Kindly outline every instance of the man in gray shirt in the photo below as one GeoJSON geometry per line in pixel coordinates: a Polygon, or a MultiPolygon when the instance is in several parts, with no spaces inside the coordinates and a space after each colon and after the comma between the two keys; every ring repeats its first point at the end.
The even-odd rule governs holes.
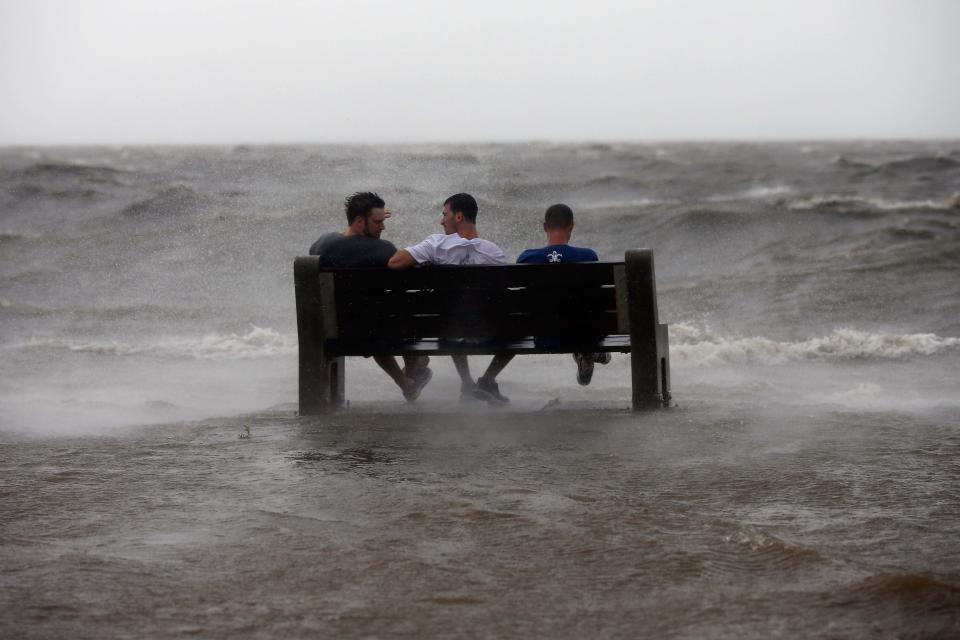
{"type": "MultiPolygon", "coordinates": [[[[343,233],[329,233],[322,236],[310,247],[309,254],[319,256],[322,267],[343,268],[386,268],[388,261],[396,252],[395,245],[379,238],[385,227],[385,220],[389,215],[384,202],[375,192],[357,192],[345,199],[345,209],[348,225],[343,233]]],[[[398,385],[409,402],[415,401],[432,376],[432,372],[427,366],[429,358],[425,356],[403,355],[405,368],[401,369],[393,356],[373,355],[374,360],[398,385]]]]}
{"type": "Polygon", "coordinates": [[[324,267],[386,267],[387,263],[396,250],[393,244],[379,238],[385,227],[385,220],[389,215],[384,202],[377,194],[370,192],[357,192],[347,198],[344,202],[348,225],[343,233],[332,232],[323,235],[315,241],[309,250],[309,255],[319,256],[324,267]]]}

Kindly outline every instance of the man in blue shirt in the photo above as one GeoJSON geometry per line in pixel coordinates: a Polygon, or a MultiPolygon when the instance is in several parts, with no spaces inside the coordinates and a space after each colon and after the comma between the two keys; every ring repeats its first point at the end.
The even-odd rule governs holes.
{"type": "MultiPolygon", "coordinates": [[[[517,259],[517,263],[545,264],[554,263],[599,261],[595,250],[572,246],[569,243],[574,226],[574,219],[572,209],[564,204],[554,204],[546,210],[543,227],[548,243],[544,248],[524,250],[517,259]]],[[[494,357],[483,376],[477,379],[478,388],[490,394],[504,403],[509,400],[500,393],[495,379],[513,358],[513,354],[499,354],[494,357]]],[[[608,364],[612,358],[608,352],[600,353],[572,354],[578,365],[577,381],[581,385],[588,385],[592,379],[594,363],[608,364]]]]}

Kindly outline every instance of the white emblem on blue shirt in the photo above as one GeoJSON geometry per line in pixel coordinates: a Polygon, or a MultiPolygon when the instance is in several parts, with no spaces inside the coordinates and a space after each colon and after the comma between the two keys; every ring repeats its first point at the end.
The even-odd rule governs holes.
{"type": "Polygon", "coordinates": [[[547,255],[549,262],[554,263],[562,261],[562,254],[555,250],[548,254],[547,255]]]}

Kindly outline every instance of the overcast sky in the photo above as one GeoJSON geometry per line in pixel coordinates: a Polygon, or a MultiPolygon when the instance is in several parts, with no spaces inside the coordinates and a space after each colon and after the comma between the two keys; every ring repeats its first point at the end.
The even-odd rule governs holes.
{"type": "Polygon", "coordinates": [[[119,143],[360,142],[524,140],[580,140],[960,137],[960,0],[739,0],[471,2],[422,1],[70,0],[0,0],[0,144],[119,143]]]}

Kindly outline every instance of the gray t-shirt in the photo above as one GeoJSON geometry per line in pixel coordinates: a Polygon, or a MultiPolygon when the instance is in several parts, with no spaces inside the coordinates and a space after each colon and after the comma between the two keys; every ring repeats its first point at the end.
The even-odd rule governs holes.
{"type": "Polygon", "coordinates": [[[358,235],[350,236],[344,236],[340,234],[329,234],[320,238],[311,249],[311,255],[319,255],[322,267],[378,267],[383,268],[396,251],[395,247],[392,243],[376,238],[358,235]],[[314,253],[313,249],[318,246],[318,253],[314,253]],[[338,236],[327,240],[329,235],[338,236]]]}
{"type": "Polygon", "coordinates": [[[335,240],[343,237],[343,234],[338,232],[332,232],[323,235],[312,244],[309,250],[309,255],[318,256],[322,255],[326,248],[335,240]]]}

